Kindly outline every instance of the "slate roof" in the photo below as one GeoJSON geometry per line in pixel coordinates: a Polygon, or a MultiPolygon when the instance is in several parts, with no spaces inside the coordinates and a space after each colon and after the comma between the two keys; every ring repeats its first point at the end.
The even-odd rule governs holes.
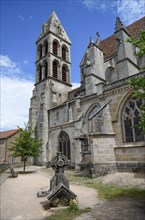
{"type": "MultiPolygon", "coordinates": [[[[111,36],[107,38],[100,42],[99,48],[104,52],[104,56],[105,60],[110,58],[114,56],[113,55],[117,52],[117,43],[115,37],[115,35],[111,35],[111,36]]],[[[130,35],[131,36],[137,38],[139,35],[140,30],[145,30],[145,16],[143,17],[130,25],[126,27],[126,29],[130,35]]]]}
{"type": "Polygon", "coordinates": [[[0,139],[6,139],[16,134],[19,130],[20,129],[13,129],[15,130],[1,131],[0,134],[0,139]]]}

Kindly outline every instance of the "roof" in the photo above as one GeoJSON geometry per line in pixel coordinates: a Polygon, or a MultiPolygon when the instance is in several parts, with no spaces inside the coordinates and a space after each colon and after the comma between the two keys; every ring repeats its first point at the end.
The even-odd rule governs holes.
{"type": "MultiPolygon", "coordinates": [[[[104,56],[105,60],[111,58],[117,51],[117,46],[116,42],[115,35],[111,35],[111,36],[107,38],[102,41],[101,41],[99,46],[102,51],[104,52],[104,56]]],[[[130,25],[126,27],[126,29],[130,35],[131,36],[137,38],[139,35],[140,30],[145,30],[145,16],[143,17],[130,25]]]]}
{"type": "Polygon", "coordinates": [[[63,40],[64,40],[69,44],[71,45],[71,42],[62,25],[55,11],[52,11],[52,13],[47,22],[45,23],[43,23],[42,27],[42,31],[39,36],[36,42],[37,44],[38,42],[38,41],[42,39],[48,32],[49,34],[49,32],[54,34],[58,36],[63,40]]]}
{"type": "Polygon", "coordinates": [[[0,139],[5,139],[10,137],[16,134],[19,130],[20,129],[13,129],[15,130],[1,131],[0,134],[0,139]]]}

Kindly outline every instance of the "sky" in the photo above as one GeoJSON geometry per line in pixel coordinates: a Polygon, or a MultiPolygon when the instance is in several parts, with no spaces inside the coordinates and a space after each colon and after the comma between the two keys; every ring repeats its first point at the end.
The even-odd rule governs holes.
{"type": "Polygon", "coordinates": [[[36,47],[35,43],[42,29],[42,24],[47,22],[54,9],[60,21],[72,43],[71,50],[71,61],[72,65],[71,76],[71,80],[74,87],[79,86],[80,78],[80,73],[79,66],[82,58],[89,43],[91,36],[95,42],[97,37],[95,33],[99,32],[101,41],[114,33],[115,27],[116,17],[119,16],[123,24],[127,26],[145,15],[145,0],[24,0],[26,1],[18,0],[0,0],[1,9],[0,50],[1,96],[1,107],[0,111],[1,121],[0,130],[3,131],[17,128],[17,126],[24,127],[24,124],[28,122],[29,116],[30,99],[32,95],[32,91],[34,87],[35,76],[36,47]]]}

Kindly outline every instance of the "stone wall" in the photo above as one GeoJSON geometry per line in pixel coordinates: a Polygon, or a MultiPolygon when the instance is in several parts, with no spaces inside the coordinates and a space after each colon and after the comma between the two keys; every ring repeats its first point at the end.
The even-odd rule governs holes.
{"type": "Polygon", "coordinates": [[[121,171],[134,171],[141,170],[145,172],[145,144],[144,146],[128,147],[121,147],[115,148],[115,155],[117,163],[118,170],[121,171]]]}

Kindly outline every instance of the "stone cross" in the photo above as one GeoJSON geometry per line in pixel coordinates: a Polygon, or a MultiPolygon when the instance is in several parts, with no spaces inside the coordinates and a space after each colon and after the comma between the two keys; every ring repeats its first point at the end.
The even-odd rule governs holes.
{"type": "Polygon", "coordinates": [[[64,175],[64,170],[68,167],[69,163],[69,162],[66,156],[61,153],[63,152],[58,152],[56,157],[52,158],[51,163],[51,168],[55,170],[55,174],[50,181],[50,189],[47,191],[42,191],[37,193],[37,196],[40,197],[47,196],[48,201],[43,204],[44,209],[47,209],[51,207],[64,206],[70,205],[69,204],[70,200],[74,199],[78,196],[76,194],[72,192],[69,188],[69,181],[64,175]]]}
{"type": "Polygon", "coordinates": [[[69,162],[66,156],[63,155],[62,152],[58,152],[56,157],[54,157],[51,161],[51,165],[52,169],[54,169],[56,173],[61,174],[63,174],[65,169],[68,167],[69,163],[69,162]]]}

